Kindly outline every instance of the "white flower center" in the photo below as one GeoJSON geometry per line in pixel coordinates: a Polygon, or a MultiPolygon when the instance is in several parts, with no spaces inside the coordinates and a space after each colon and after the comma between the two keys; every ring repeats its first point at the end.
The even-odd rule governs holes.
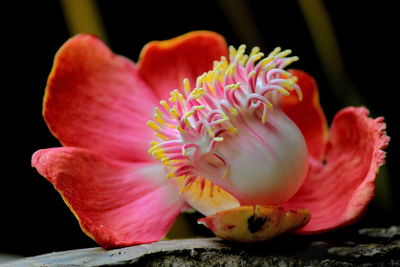
{"type": "Polygon", "coordinates": [[[152,143],[152,147],[149,151],[156,159],[160,159],[169,169],[170,177],[181,177],[186,180],[181,190],[185,190],[197,180],[209,180],[237,198],[241,204],[279,204],[289,199],[299,188],[303,182],[308,169],[307,150],[304,138],[298,128],[279,108],[280,95],[288,95],[290,90],[295,90],[299,98],[302,98],[301,90],[296,83],[297,78],[282,69],[299,58],[289,56],[290,50],[281,51],[278,47],[264,59],[258,48],[254,48],[249,56],[244,54],[245,47],[241,46],[237,51],[231,47],[229,61],[224,57],[214,63],[214,68],[197,79],[195,88],[191,89],[188,80],[184,80],[184,94],[174,89],[168,102],[163,100],[155,110],[154,121],[149,121],[148,126],[154,129],[160,141],[152,143]]]}

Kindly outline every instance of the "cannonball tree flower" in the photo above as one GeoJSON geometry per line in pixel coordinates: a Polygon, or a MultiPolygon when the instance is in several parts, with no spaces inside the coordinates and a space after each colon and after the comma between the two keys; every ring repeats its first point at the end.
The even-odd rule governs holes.
{"type": "Polygon", "coordinates": [[[97,38],[89,35],[77,35],[66,42],[57,53],[45,92],[43,114],[49,129],[63,146],[40,150],[33,155],[32,164],[59,192],[78,220],[83,231],[105,248],[119,247],[158,241],[166,234],[177,216],[187,204],[207,216],[199,220],[222,238],[246,242],[265,240],[282,233],[294,230],[298,233],[319,233],[352,223],[362,214],[374,193],[374,181],[385,154],[382,150],[388,143],[383,118],[370,119],[366,108],[349,107],[342,110],[336,115],[329,130],[319,102],[317,87],[312,77],[300,70],[284,70],[298,57],[288,56],[292,51],[276,49],[266,56],[254,47],[247,56],[244,46],[228,49],[223,37],[213,32],[197,31],[166,41],[151,42],[143,48],[137,64],[113,53],[97,38]]]}

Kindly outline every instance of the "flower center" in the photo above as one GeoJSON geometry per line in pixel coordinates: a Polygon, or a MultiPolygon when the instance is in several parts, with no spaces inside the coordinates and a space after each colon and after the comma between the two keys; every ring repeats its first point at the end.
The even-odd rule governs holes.
{"type": "Polygon", "coordinates": [[[287,95],[293,90],[302,98],[301,90],[296,83],[298,79],[283,69],[299,58],[288,56],[292,51],[277,48],[266,57],[260,52],[258,47],[253,48],[249,56],[245,54],[245,46],[241,45],[237,50],[230,46],[229,61],[224,57],[214,63],[213,69],[198,77],[193,89],[186,78],[183,82],[183,92],[172,90],[170,99],[160,101],[160,106],[155,108],[154,120],[147,123],[154,130],[160,141],[151,142],[150,153],[164,164],[169,171],[169,177],[181,177],[184,181],[181,191],[188,190],[195,181],[205,183],[206,179],[235,196],[243,204],[277,204],[287,200],[296,192],[301,185],[308,169],[306,144],[300,130],[280,109],[279,102],[281,95],[287,95]]]}

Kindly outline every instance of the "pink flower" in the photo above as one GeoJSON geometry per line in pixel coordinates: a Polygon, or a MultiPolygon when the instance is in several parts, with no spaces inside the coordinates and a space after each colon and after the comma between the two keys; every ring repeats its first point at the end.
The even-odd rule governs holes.
{"type": "MultiPolygon", "coordinates": [[[[389,140],[384,131],[383,118],[370,119],[365,108],[346,108],[337,114],[329,131],[319,102],[316,84],[309,75],[299,70],[287,71],[283,69],[298,57],[288,57],[290,51],[275,50],[265,57],[255,47],[247,57],[244,46],[229,51],[223,38],[216,33],[201,31],[191,33],[166,41],[148,43],[143,50],[136,65],[126,58],[114,54],[97,38],[87,35],[78,35],[66,42],[57,53],[45,92],[43,115],[51,131],[64,146],[36,151],[32,159],[32,165],[53,184],[76,216],[84,232],[105,248],[118,247],[157,241],[165,235],[186,202],[208,217],[202,221],[213,230],[209,223],[224,212],[252,206],[261,207],[275,205],[296,211],[309,210],[303,219],[309,221],[298,233],[314,233],[326,231],[351,223],[360,216],[373,196],[375,178],[379,167],[384,161],[384,148],[389,140]]],[[[268,212],[278,212],[267,208],[256,208],[268,212]]]]}

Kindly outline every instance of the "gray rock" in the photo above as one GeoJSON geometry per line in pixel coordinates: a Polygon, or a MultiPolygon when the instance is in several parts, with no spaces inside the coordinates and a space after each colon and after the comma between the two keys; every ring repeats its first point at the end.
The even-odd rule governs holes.
{"type": "MultiPolygon", "coordinates": [[[[361,231],[354,235],[331,233],[323,235],[301,236],[287,235],[263,243],[253,244],[245,244],[228,242],[215,238],[186,239],[165,241],[142,245],[110,250],[105,250],[101,248],[91,248],[52,253],[23,259],[2,265],[6,267],[45,266],[86,266],[90,267],[107,266],[246,266],[400,266],[400,248],[399,235],[385,234],[385,238],[376,242],[376,236],[365,235],[366,231],[361,231]]],[[[394,230],[379,230],[384,234],[394,230]]]]}
{"type": "Polygon", "coordinates": [[[366,228],[359,230],[359,234],[362,235],[370,237],[379,238],[386,238],[390,239],[395,237],[400,238],[400,227],[398,226],[392,226],[388,228],[366,228]]]}

